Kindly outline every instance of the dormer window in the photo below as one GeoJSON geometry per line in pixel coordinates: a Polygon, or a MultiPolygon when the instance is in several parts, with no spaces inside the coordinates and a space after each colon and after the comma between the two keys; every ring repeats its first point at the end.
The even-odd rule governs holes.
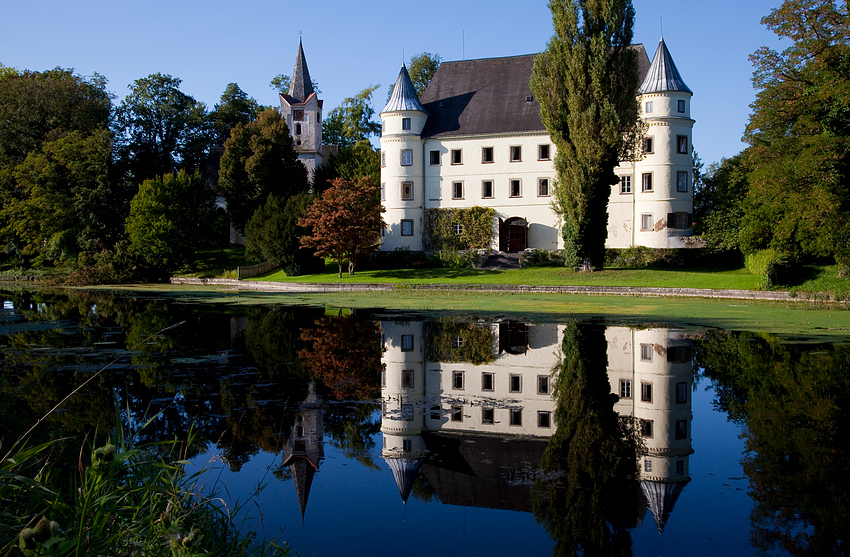
{"type": "Polygon", "coordinates": [[[409,118],[402,118],[402,129],[405,130],[410,130],[411,128],[411,119],[409,118]]]}

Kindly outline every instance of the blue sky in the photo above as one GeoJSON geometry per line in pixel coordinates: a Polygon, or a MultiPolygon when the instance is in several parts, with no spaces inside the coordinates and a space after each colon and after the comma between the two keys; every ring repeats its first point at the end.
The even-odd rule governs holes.
{"type": "MultiPolygon", "coordinates": [[[[517,55],[542,51],[552,33],[551,16],[545,1],[468,0],[411,2],[377,0],[308,2],[245,0],[237,3],[218,0],[129,1],[125,0],[34,0],[5,2],[3,8],[4,30],[0,37],[0,63],[20,69],[43,70],[58,66],[71,67],[84,76],[97,72],[107,77],[109,89],[122,99],[131,81],[159,71],[183,79],[182,90],[212,107],[228,83],[234,82],[262,104],[277,104],[276,94],[267,86],[272,76],[292,73],[300,32],[311,75],[318,82],[327,110],[369,85],[381,84],[372,102],[377,113],[383,106],[388,85],[394,81],[403,60],[423,51],[438,53],[445,60],[452,60],[517,55]]],[[[752,67],[747,57],[761,46],[787,47],[759,23],[781,0],[633,0],[636,11],[635,40],[644,44],[651,59],[661,35],[660,15],[663,19],[664,38],[686,83],[694,92],[691,116],[696,120],[693,144],[706,164],[737,154],[744,146],[740,141],[754,97],[751,81],[752,67]]]]}

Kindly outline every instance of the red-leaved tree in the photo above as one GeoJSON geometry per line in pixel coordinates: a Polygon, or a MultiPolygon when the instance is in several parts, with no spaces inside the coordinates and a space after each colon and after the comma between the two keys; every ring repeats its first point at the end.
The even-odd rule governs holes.
{"type": "Polygon", "coordinates": [[[348,260],[348,275],[353,275],[358,257],[376,251],[380,244],[380,232],[386,225],[381,214],[386,211],[380,202],[379,189],[370,177],[364,176],[355,182],[338,178],[333,181],[331,187],[309,205],[298,222],[299,226],[310,228],[313,234],[299,238],[302,246],[316,249],[316,255],[320,257],[329,257],[337,261],[340,279],[342,275],[342,261],[348,260]]]}

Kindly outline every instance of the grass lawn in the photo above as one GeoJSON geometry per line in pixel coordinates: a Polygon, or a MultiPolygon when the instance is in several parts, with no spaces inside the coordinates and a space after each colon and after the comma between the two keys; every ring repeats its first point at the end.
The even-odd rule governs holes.
{"type": "Polygon", "coordinates": [[[519,269],[496,270],[456,269],[412,269],[357,271],[353,277],[344,273],[342,278],[338,278],[336,264],[328,264],[323,274],[288,277],[281,269],[250,280],[288,282],[331,283],[449,284],[540,285],[603,286],[656,287],[730,289],[757,290],[761,278],[751,274],[744,269],[728,270],[706,269],[608,269],[591,273],[580,273],[561,267],[534,267],[519,269]]]}
{"type": "Polygon", "coordinates": [[[200,250],[195,253],[191,263],[176,273],[175,276],[182,277],[215,278],[237,278],[237,267],[242,266],[247,266],[252,264],[245,259],[245,248],[241,246],[233,246],[226,248],[219,248],[200,250]]]}

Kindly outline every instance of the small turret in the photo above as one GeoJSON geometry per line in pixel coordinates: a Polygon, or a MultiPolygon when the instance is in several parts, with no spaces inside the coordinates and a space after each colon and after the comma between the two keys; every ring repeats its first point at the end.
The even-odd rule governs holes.
{"type": "Polygon", "coordinates": [[[428,116],[419,99],[406,68],[402,66],[389,101],[380,114],[382,121],[381,152],[381,196],[386,209],[385,219],[388,225],[381,249],[388,250],[404,247],[413,250],[422,250],[424,215],[424,153],[421,135],[428,116]]]}

